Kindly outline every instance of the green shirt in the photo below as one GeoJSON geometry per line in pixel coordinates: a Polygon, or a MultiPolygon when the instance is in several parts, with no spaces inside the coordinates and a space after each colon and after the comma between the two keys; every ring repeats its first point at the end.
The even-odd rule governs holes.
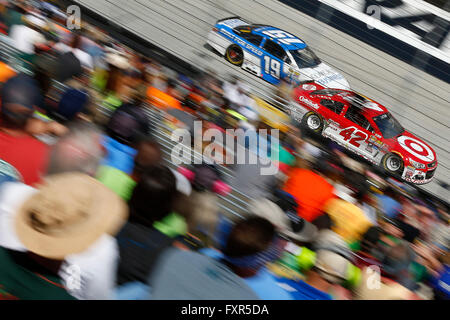
{"type": "Polygon", "coordinates": [[[18,252],[14,252],[14,257],[12,252],[0,247],[0,300],[4,299],[13,300],[76,300],[63,287],[61,279],[57,276],[44,271],[38,265],[27,258],[26,253],[18,252]]]}
{"type": "Polygon", "coordinates": [[[183,217],[176,213],[172,212],[163,219],[154,223],[153,226],[156,229],[169,237],[174,238],[180,235],[185,235],[188,230],[186,221],[183,217]]]}
{"type": "MultiPolygon", "coordinates": [[[[136,184],[136,182],[127,174],[115,168],[108,166],[101,166],[97,173],[97,179],[119,196],[125,201],[128,202],[131,197],[136,184]]],[[[176,213],[173,212],[160,221],[154,222],[154,227],[162,233],[172,238],[176,237],[180,235],[185,235],[187,232],[187,224],[184,218],[176,213]]]]}
{"type": "Polygon", "coordinates": [[[125,201],[128,202],[136,185],[136,183],[129,175],[122,171],[110,166],[101,166],[97,173],[97,179],[101,182],[107,187],[119,196],[125,201]]]}

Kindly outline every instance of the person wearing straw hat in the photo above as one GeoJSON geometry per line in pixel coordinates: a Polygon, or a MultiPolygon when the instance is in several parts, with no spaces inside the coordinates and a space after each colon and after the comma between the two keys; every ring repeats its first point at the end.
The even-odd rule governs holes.
{"type": "MultiPolygon", "coordinates": [[[[116,239],[108,234],[103,234],[89,249],[77,254],[71,254],[65,258],[65,263],[58,273],[64,281],[70,281],[70,269],[80,267],[83,286],[79,287],[69,287],[69,293],[76,298],[81,300],[100,299],[109,299],[116,284],[116,269],[119,258],[119,252],[116,239]]],[[[69,125],[69,133],[65,135],[54,144],[50,151],[46,176],[49,176],[66,172],[81,172],[92,176],[96,173],[99,165],[104,155],[104,150],[101,144],[101,135],[95,127],[87,123],[79,123],[69,125]]],[[[11,250],[23,252],[27,250],[17,236],[13,223],[15,215],[22,203],[38,191],[34,188],[18,182],[6,182],[1,186],[0,195],[0,246],[11,250]]]]}
{"type": "Polygon", "coordinates": [[[80,270],[75,267],[70,270],[72,277],[64,283],[58,273],[67,256],[85,251],[104,234],[115,235],[127,219],[128,209],[125,203],[111,191],[93,178],[81,173],[66,173],[48,177],[44,183],[38,187],[35,193],[28,197],[18,209],[12,222],[19,240],[27,248],[25,252],[15,251],[0,247],[0,286],[2,290],[1,295],[11,299],[51,299],[58,300],[74,298],[66,291],[70,286],[82,286],[80,270]]]}

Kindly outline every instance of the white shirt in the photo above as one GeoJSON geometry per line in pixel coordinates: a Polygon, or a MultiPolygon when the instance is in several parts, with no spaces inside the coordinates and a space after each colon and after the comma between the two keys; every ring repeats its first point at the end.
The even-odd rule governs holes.
{"type": "MultiPolygon", "coordinates": [[[[104,234],[92,245],[88,249],[81,253],[69,255],[65,258],[65,262],[60,269],[59,275],[63,280],[67,290],[74,297],[81,300],[104,300],[111,299],[116,283],[117,268],[119,260],[119,249],[115,238],[109,235],[104,234]]],[[[26,249],[15,234],[14,217],[15,213],[23,203],[27,199],[37,192],[37,190],[24,184],[15,182],[13,183],[4,183],[0,189],[0,246],[12,250],[24,252],[26,249]]]]}
{"type": "Polygon", "coordinates": [[[80,62],[82,66],[90,70],[94,69],[94,63],[93,59],[91,55],[77,48],[74,49],[67,45],[61,42],[58,43],[52,48],[60,52],[65,53],[72,51],[75,56],[80,62]]]}
{"type": "Polygon", "coordinates": [[[46,43],[45,37],[40,33],[24,25],[13,25],[11,29],[10,36],[14,43],[16,48],[21,51],[28,54],[34,54],[35,50],[34,46],[37,45],[46,43]]]}

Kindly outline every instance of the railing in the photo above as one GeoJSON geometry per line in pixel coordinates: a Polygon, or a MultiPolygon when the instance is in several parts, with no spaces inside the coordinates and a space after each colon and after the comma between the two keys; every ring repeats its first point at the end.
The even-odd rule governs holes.
{"type": "Polygon", "coordinates": [[[0,61],[1,61],[7,64],[18,73],[23,72],[23,73],[32,74],[30,63],[26,61],[21,57],[23,53],[19,50],[14,47],[14,45],[9,37],[0,34],[0,61]]]}
{"type": "MultiPolygon", "coordinates": [[[[177,144],[178,142],[171,139],[171,133],[174,129],[168,124],[166,112],[147,104],[145,110],[150,123],[151,131],[153,136],[161,146],[164,160],[167,166],[176,169],[178,165],[172,161],[178,158],[171,153],[173,149],[177,144]]],[[[243,218],[247,212],[246,208],[250,200],[248,196],[232,187],[232,191],[227,196],[219,196],[219,206],[223,213],[224,213],[228,216],[243,218]]],[[[224,177],[233,178],[235,173],[229,168],[222,165],[218,165],[219,170],[224,177]]],[[[97,108],[100,113],[106,116],[110,116],[113,112],[111,110],[101,104],[97,104],[97,108]]],[[[193,155],[194,159],[203,160],[203,155],[193,148],[188,148],[186,151],[193,155]]],[[[59,87],[64,85],[58,83],[59,87]]]]}

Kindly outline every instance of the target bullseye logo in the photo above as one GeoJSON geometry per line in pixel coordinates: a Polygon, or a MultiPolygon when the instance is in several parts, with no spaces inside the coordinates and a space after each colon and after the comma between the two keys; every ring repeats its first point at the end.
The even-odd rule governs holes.
{"type": "Polygon", "coordinates": [[[423,161],[427,162],[435,160],[435,157],[432,150],[426,145],[422,142],[414,138],[405,136],[400,136],[398,139],[399,144],[407,151],[419,159],[423,161]]]}

